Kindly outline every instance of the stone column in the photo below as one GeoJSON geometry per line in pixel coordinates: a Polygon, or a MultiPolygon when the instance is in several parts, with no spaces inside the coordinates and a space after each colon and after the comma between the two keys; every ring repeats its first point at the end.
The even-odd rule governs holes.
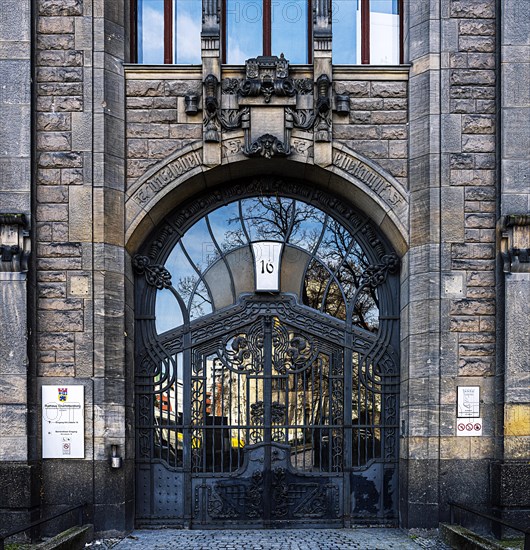
{"type": "Polygon", "coordinates": [[[505,343],[504,352],[498,355],[504,366],[499,374],[504,383],[502,397],[504,402],[499,431],[502,443],[502,459],[494,468],[494,482],[493,504],[500,507],[505,518],[527,525],[530,506],[530,375],[530,267],[528,256],[530,245],[530,161],[528,155],[530,148],[530,3],[526,0],[499,0],[501,100],[498,104],[501,125],[500,148],[501,163],[500,168],[501,201],[500,210],[502,223],[501,248],[503,253],[504,291],[500,288],[500,297],[504,297],[504,327],[500,316],[498,338],[505,343]]]}
{"type": "Polygon", "coordinates": [[[314,78],[316,85],[314,95],[316,101],[315,107],[317,114],[315,125],[314,161],[316,165],[326,167],[332,165],[332,130],[331,99],[330,95],[332,79],[332,23],[331,2],[327,0],[318,0],[315,5],[313,29],[313,54],[314,78]]]}
{"type": "Polygon", "coordinates": [[[30,159],[31,121],[31,2],[27,0],[1,0],[0,9],[0,335],[0,531],[6,531],[33,519],[31,512],[38,504],[38,467],[33,464],[30,446],[30,406],[28,402],[28,379],[30,370],[28,347],[28,308],[28,289],[32,283],[27,279],[31,202],[31,163],[30,159]]]}

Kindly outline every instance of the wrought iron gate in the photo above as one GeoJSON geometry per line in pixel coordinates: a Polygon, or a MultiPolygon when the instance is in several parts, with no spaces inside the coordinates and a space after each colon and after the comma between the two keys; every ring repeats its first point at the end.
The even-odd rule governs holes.
{"type": "MultiPolygon", "coordinates": [[[[317,281],[311,273],[318,259],[317,245],[312,255],[304,252],[305,269],[297,268],[302,284],[300,294],[241,292],[233,304],[193,317],[194,297],[182,298],[184,286],[173,287],[170,270],[154,261],[179,245],[187,258],[193,257],[185,233],[181,232],[164,248],[157,239],[154,254],[134,258],[140,308],[137,314],[136,407],[137,417],[137,520],[139,524],[176,524],[199,527],[326,526],[366,521],[394,523],[397,515],[397,457],[398,363],[393,344],[397,334],[395,283],[388,283],[399,262],[392,254],[376,254],[377,263],[360,265],[354,294],[341,315],[318,310],[309,302],[317,281]],[[158,324],[161,312],[154,303],[165,301],[168,290],[184,314],[176,328],[163,331],[158,324]],[[369,330],[352,321],[359,297],[377,305],[378,324],[369,330]]],[[[231,267],[231,252],[219,246],[219,256],[204,269],[204,275],[192,284],[196,294],[202,283],[212,303],[216,303],[215,278],[209,276],[219,262],[231,267]]],[[[355,238],[357,243],[367,236],[376,245],[373,232],[364,230],[355,238]]],[[[289,254],[293,239],[286,236],[283,255],[289,254]]],[[[213,238],[213,214],[205,223],[213,238]]],[[[343,256],[355,250],[352,238],[343,256]]],[[[325,218],[323,236],[331,225],[325,218]]],[[[244,208],[239,205],[239,216],[243,220],[244,208]]],[[[327,283],[327,296],[333,285],[327,283]]],[[[332,226],[335,233],[343,226],[332,226]]],[[[361,257],[360,246],[354,257],[361,257]]]]}

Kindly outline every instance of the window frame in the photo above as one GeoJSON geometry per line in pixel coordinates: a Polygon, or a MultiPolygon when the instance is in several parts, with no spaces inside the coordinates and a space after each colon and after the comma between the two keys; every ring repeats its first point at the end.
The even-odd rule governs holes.
{"type": "MultiPolygon", "coordinates": [[[[272,4],[273,0],[262,0],[262,6],[263,19],[262,28],[263,35],[262,44],[262,53],[257,55],[272,56],[272,4]]],[[[228,39],[227,24],[227,0],[221,0],[221,64],[227,64],[227,58],[228,48],[227,43],[228,39]]],[[[307,11],[307,60],[306,64],[313,64],[313,0],[306,0],[308,6],[307,11]]]]}
{"type": "MultiPolygon", "coordinates": [[[[370,65],[370,0],[360,0],[361,4],[361,65],[370,65]]],[[[173,64],[173,0],[164,0],[164,64],[173,64]]],[[[264,8],[263,27],[263,55],[271,55],[272,41],[272,22],[271,18],[272,0],[262,0],[264,8]]],[[[138,0],[132,0],[130,13],[131,43],[131,63],[138,63],[138,0]]],[[[307,0],[308,4],[307,32],[308,40],[307,50],[308,56],[307,64],[313,64],[313,0],[307,0]]],[[[227,0],[221,0],[221,62],[226,65],[227,51],[226,12],[227,0]]],[[[399,34],[399,64],[404,64],[404,0],[398,0],[399,34]]]]}

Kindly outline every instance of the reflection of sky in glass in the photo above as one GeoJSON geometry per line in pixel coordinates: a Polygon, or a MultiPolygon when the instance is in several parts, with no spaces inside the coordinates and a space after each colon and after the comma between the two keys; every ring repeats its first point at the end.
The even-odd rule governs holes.
{"type": "Polygon", "coordinates": [[[234,64],[244,64],[246,59],[255,57],[262,54],[263,28],[263,19],[262,4],[261,0],[226,0],[226,7],[227,49],[227,63],[234,64]]]}
{"type": "Polygon", "coordinates": [[[168,289],[163,289],[161,290],[157,290],[155,308],[156,326],[156,330],[158,334],[162,333],[182,325],[183,321],[183,315],[179,304],[172,292],[168,289]]]}
{"type": "Polygon", "coordinates": [[[189,307],[190,313],[190,320],[196,319],[208,314],[212,312],[212,307],[210,298],[206,287],[204,283],[200,282],[197,286],[197,288],[194,294],[189,307]]]}
{"type": "Polygon", "coordinates": [[[227,251],[247,242],[243,232],[240,220],[238,202],[234,202],[218,209],[208,215],[209,222],[216,241],[223,251],[227,251]]]}
{"type": "Polygon", "coordinates": [[[272,55],[280,56],[282,52],[291,63],[303,64],[308,62],[307,50],[308,48],[308,25],[307,0],[273,0],[271,14],[272,26],[272,55]]]}
{"type": "Polygon", "coordinates": [[[295,220],[289,242],[302,248],[307,252],[312,253],[321,235],[326,217],[324,213],[318,209],[308,204],[297,201],[296,203],[295,220]]]}
{"type": "Polygon", "coordinates": [[[361,60],[360,56],[361,52],[360,45],[360,25],[361,21],[360,12],[360,0],[332,0],[332,32],[333,36],[332,45],[333,50],[332,54],[334,63],[343,64],[360,64],[361,60]]]}
{"type": "Polygon", "coordinates": [[[176,7],[173,12],[175,16],[176,26],[175,35],[175,48],[174,63],[185,64],[199,64],[201,61],[201,38],[200,38],[202,19],[202,2],[199,0],[176,0],[176,7]]]}
{"type": "Polygon", "coordinates": [[[283,241],[288,234],[292,224],[292,219],[294,202],[290,199],[275,197],[261,197],[259,198],[246,199],[242,201],[242,211],[245,225],[251,241],[268,240],[274,240],[283,241]]]}
{"type": "Polygon", "coordinates": [[[175,246],[167,260],[165,266],[171,274],[173,287],[177,290],[186,304],[189,302],[195,283],[198,279],[197,274],[186,257],[179,243],[175,246]]]}
{"type": "Polygon", "coordinates": [[[145,64],[164,64],[164,0],[138,0],[138,62],[145,64]]]}
{"type": "Polygon", "coordinates": [[[316,256],[321,259],[324,264],[333,272],[339,267],[346,256],[347,251],[352,239],[351,234],[337,222],[335,220],[331,220],[327,227],[322,241],[318,248],[316,256]]]}
{"type": "Polygon", "coordinates": [[[370,64],[399,64],[400,39],[398,5],[397,0],[371,0],[370,27],[370,64]]]}
{"type": "Polygon", "coordinates": [[[205,219],[203,218],[188,230],[181,240],[182,243],[187,252],[194,263],[201,272],[205,270],[208,265],[212,257],[215,257],[215,247],[210,236],[205,219]]]}

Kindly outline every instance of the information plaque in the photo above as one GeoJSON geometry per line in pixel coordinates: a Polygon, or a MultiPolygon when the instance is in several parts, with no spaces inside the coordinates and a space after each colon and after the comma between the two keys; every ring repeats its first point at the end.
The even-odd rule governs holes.
{"type": "Polygon", "coordinates": [[[42,458],[84,458],[84,385],[55,385],[53,386],[42,386],[42,458]]]}
{"type": "Polygon", "coordinates": [[[255,270],[255,288],[256,292],[279,292],[280,288],[280,264],[283,247],[283,243],[272,241],[262,241],[252,243],[252,250],[254,258],[255,270]]]}

